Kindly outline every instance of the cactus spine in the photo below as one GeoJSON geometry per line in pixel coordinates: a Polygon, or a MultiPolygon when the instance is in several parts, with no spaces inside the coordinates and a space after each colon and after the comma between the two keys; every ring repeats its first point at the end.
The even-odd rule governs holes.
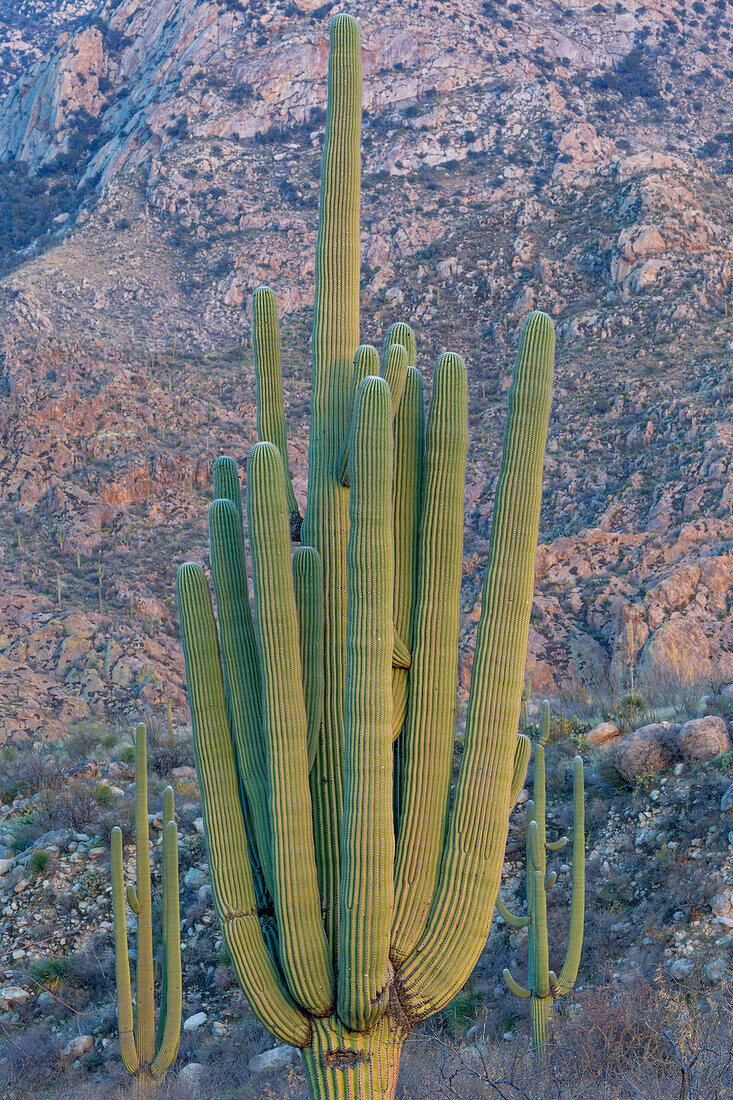
{"type": "Polygon", "coordinates": [[[112,882],[120,1047],[123,1064],[135,1080],[139,1099],[151,1096],[176,1056],[179,1044],[182,1002],[178,868],[178,837],[175,823],[173,790],[170,786],[164,791],[163,820],[162,896],[163,901],[161,1006],[157,1029],[155,1022],[153,941],[148,818],[146,728],[141,723],[137,728],[135,742],[136,786],[136,845],[137,889],[130,884],[124,889],[122,832],[117,826],[113,829],[111,839],[112,882]],[[126,902],[137,917],[137,957],[136,1008],[133,1014],[127,937],[126,902]]]}
{"type": "Polygon", "coordinates": [[[567,837],[551,843],[546,841],[545,745],[549,739],[550,719],[550,704],[546,700],[541,708],[540,737],[535,749],[534,799],[527,802],[526,856],[527,862],[527,915],[519,918],[509,912],[499,894],[497,898],[497,908],[500,915],[510,927],[528,929],[529,958],[528,963],[529,979],[528,988],[520,987],[508,970],[504,969],[504,979],[510,990],[519,997],[530,1001],[533,1048],[541,1060],[545,1058],[549,1023],[554,1001],[570,992],[577,976],[583,940],[585,876],[584,788],[582,757],[576,756],[574,760],[574,814],[572,884],[570,930],[565,960],[559,978],[549,967],[546,893],[556,883],[556,872],[547,872],[547,853],[561,850],[567,842],[567,837]]]}
{"type": "Polygon", "coordinates": [[[255,1012],[280,1040],[301,1047],[312,1095],[322,1100],[393,1098],[401,1047],[412,1027],[448,1003],[465,983],[484,945],[503,861],[510,805],[522,787],[528,757],[526,739],[517,739],[553,370],[554,331],[547,315],[532,313],[522,330],[497,493],[461,766],[450,809],[457,680],[463,509],[468,419],[465,363],[453,352],[439,357],[426,421],[413,332],[403,321],[390,328],[381,357],[373,345],[359,345],[359,223],[361,52],[358,26],[344,13],[332,20],[328,104],[317,245],[308,503],[300,532],[290,522],[292,509],[274,296],[264,287],[253,298],[258,381],[260,440],[250,454],[247,471],[247,526],[252,559],[254,613],[249,606],[239,475],[231,458],[218,459],[210,517],[211,563],[219,620],[217,629],[208,582],[201,566],[186,562],[177,573],[177,593],[214,902],[235,970],[255,1012]],[[303,542],[291,562],[287,528],[303,542]]]}

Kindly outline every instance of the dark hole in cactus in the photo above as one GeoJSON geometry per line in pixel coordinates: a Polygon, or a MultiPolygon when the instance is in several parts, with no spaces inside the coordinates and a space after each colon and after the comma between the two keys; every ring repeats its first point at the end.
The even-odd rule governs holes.
{"type": "Polygon", "coordinates": [[[326,1054],[324,1058],[325,1065],[330,1068],[343,1069],[362,1063],[366,1063],[368,1059],[366,1053],[362,1051],[340,1050],[336,1050],[326,1054]]]}

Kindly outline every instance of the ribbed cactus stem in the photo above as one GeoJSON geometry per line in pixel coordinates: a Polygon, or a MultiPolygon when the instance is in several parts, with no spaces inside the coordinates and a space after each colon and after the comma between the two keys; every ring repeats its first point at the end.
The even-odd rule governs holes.
{"type": "Polygon", "coordinates": [[[348,432],[350,415],[348,401],[354,354],[359,343],[360,232],[359,227],[361,166],[360,151],[362,77],[360,32],[355,19],[340,13],[331,21],[326,128],[321,179],[321,198],[316,249],[312,410],[308,463],[308,500],[301,541],[319,551],[324,573],[324,703],[322,731],[312,773],[315,836],[320,893],[333,955],[337,954],[339,909],[341,821],[343,803],[342,748],[344,739],[345,651],[347,608],[348,493],[338,480],[336,465],[348,432]]]}
{"type": "Polygon", "coordinates": [[[294,1003],[282,981],[279,969],[265,942],[258,913],[235,756],[227,714],[218,638],[208,584],[200,565],[187,562],[178,569],[176,585],[193,730],[197,773],[200,785],[207,847],[212,868],[212,891],[225,943],[250,1002],[265,1026],[285,1043],[304,1047],[310,1042],[311,1026],[308,1018],[294,1003]]]}
{"type": "Polygon", "coordinates": [[[155,1045],[155,1019],[151,889],[147,784],[147,754],[145,725],[138,724],[135,738],[136,806],[135,818],[136,826],[136,890],[139,909],[137,933],[136,1012],[137,1023],[136,1044],[138,1058],[143,1066],[149,1067],[154,1057],[155,1045]]]}
{"type": "Polygon", "coordinates": [[[290,534],[297,540],[300,534],[301,518],[293,488],[288,459],[286,418],[285,417],[280,336],[275,295],[270,287],[260,285],[253,294],[253,341],[255,365],[257,412],[257,430],[260,441],[273,443],[279,451],[284,468],[286,496],[290,513],[290,534]]]}
{"type": "Polygon", "coordinates": [[[338,1015],[351,1030],[364,1031],[372,1027],[387,1008],[389,970],[389,944],[394,891],[393,876],[394,853],[392,775],[393,541],[392,492],[393,453],[391,392],[385,380],[367,377],[360,386],[352,419],[350,529],[348,548],[349,605],[346,653],[347,682],[344,762],[345,784],[342,836],[341,925],[339,958],[338,1015]]]}
{"type": "Polygon", "coordinates": [[[459,355],[445,354],[438,360],[426,436],[416,598],[413,616],[412,662],[410,674],[410,705],[403,734],[400,801],[401,825],[397,842],[395,873],[396,901],[391,953],[398,966],[410,956],[425,928],[434,895],[444,837],[454,739],[454,717],[457,686],[460,585],[462,572],[463,512],[467,442],[467,388],[465,364],[459,355]]]}
{"type": "MultiPolygon", "coordinates": [[[[574,761],[574,808],[573,881],[570,930],[564,967],[558,979],[549,966],[546,894],[556,883],[557,873],[546,869],[546,852],[561,850],[567,838],[552,843],[546,840],[546,789],[545,748],[550,732],[550,704],[546,700],[541,708],[540,735],[535,750],[534,798],[527,803],[527,829],[526,833],[529,972],[529,990],[523,990],[506,970],[503,976],[510,990],[520,997],[530,997],[530,1012],[534,1050],[540,1062],[545,1060],[549,1025],[554,999],[569,992],[576,980],[582,948],[584,913],[584,865],[585,855],[583,769],[582,759],[577,755],[574,761]]],[[[511,917],[502,900],[497,900],[497,907],[501,916],[509,924],[517,928],[517,918],[511,917]]]]}
{"type": "Polygon", "coordinates": [[[175,823],[173,790],[169,786],[164,793],[162,884],[163,905],[161,1006],[158,1027],[156,1032],[153,978],[151,888],[148,822],[146,740],[145,725],[137,726],[135,741],[136,771],[136,843],[137,891],[129,884],[125,893],[122,836],[120,828],[113,829],[111,840],[112,883],[120,1045],[123,1064],[135,1079],[137,1098],[144,1100],[153,1095],[155,1088],[175,1059],[179,1045],[182,999],[178,870],[178,837],[175,823]],[[133,1025],[133,1017],[125,906],[126,898],[137,918],[138,951],[136,1008],[133,1025]]]}
{"type": "MultiPolygon", "coordinates": [[[[495,507],[459,775],[453,776],[468,413],[466,370],[460,355],[446,352],[437,362],[427,423],[413,331],[403,320],[389,327],[381,359],[373,345],[359,344],[361,51],[358,27],[350,15],[338,14],[331,22],[328,101],[317,242],[308,492],[301,547],[292,559],[288,528],[293,502],[288,466],[279,332],[274,297],[267,287],[255,291],[253,314],[260,441],[248,458],[246,511],[255,609],[251,612],[238,472],[231,458],[217,462],[210,519],[211,567],[219,618],[217,630],[209,585],[201,566],[186,562],[178,571],[177,595],[214,904],[235,971],[256,1014],[278,1038],[301,1048],[314,1100],[393,1100],[401,1046],[413,1026],[448,1003],[462,987],[484,944],[499,884],[510,813],[525,781],[530,743],[518,735],[555,343],[552,322],[543,314],[532,314],[522,329],[495,507]]],[[[527,917],[506,918],[521,928],[543,907],[538,891],[548,886],[538,824],[534,821],[534,850],[543,871],[531,872],[527,917]]]]}

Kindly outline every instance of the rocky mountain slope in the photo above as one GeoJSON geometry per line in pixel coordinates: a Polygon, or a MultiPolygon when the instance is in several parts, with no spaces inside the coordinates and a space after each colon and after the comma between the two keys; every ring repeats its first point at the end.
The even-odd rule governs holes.
{"type": "MultiPolygon", "coordinates": [[[[528,665],[536,691],[559,692],[590,712],[609,711],[631,686],[665,702],[733,680],[731,394],[733,258],[730,3],[678,4],[663,0],[407,3],[350,4],[364,34],[363,338],[378,340],[395,317],[414,323],[429,390],[430,364],[446,346],[463,352],[469,363],[471,423],[461,670],[467,681],[511,365],[521,318],[536,305],[554,315],[560,337],[528,665]]],[[[278,292],[286,356],[286,391],[297,492],[303,497],[309,387],[308,348],[329,16],[340,4],[121,0],[104,4],[21,74],[0,102],[0,309],[3,321],[0,432],[0,739],[53,739],[78,720],[123,720],[172,705],[182,721],[186,715],[172,586],[175,567],[188,556],[204,559],[211,462],[224,450],[243,462],[255,433],[248,297],[265,280],[278,292]]]]}

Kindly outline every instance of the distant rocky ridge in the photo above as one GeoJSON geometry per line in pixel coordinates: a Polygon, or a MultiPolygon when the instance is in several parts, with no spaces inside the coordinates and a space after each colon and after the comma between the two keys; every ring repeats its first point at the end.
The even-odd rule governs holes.
{"type": "MultiPolygon", "coordinates": [[[[559,341],[529,663],[536,690],[589,696],[589,706],[642,682],[667,695],[692,682],[700,690],[733,680],[731,395],[733,250],[730,46],[733,7],[631,2],[400,4],[350,4],[364,31],[363,337],[378,340],[396,316],[414,323],[428,386],[431,361],[448,345],[464,353],[469,363],[471,423],[461,676],[468,676],[511,362],[522,317],[535,306],[555,317],[559,341]]],[[[0,736],[54,737],[73,721],[132,716],[173,703],[181,718],[186,714],[172,590],[174,567],[188,555],[204,557],[210,462],[223,450],[244,461],[255,430],[247,300],[260,280],[274,285],[284,323],[286,387],[297,492],[304,494],[309,371],[308,356],[328,18],[339,4],[122,0],[103,6],[19,77],[0,103],[0,155],[67,186],[44,235],[0,281],[4,365],[0,370],[0,567],[4,605],[0,621],[0,736]]]]}

